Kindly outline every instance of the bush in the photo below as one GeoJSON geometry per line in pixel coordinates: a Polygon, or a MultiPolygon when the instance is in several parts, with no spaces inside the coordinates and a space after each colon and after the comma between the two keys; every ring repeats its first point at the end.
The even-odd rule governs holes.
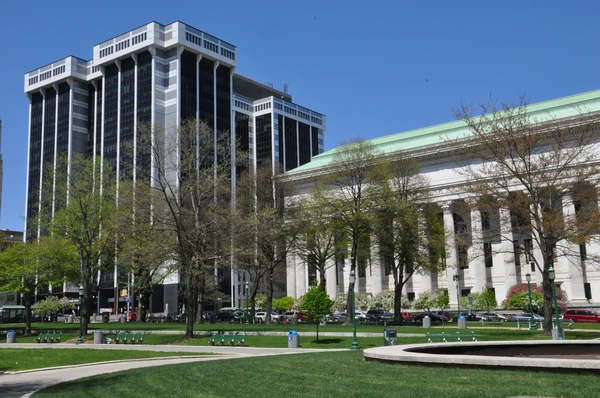
{"type": "MultiPolygon", "coordinates": [[[[502,303],[502,307],[506,309],[516,309],[528,312],[529,308],[528,287],[526,283],[512,286],[508,291],[506,298],[502,303]]],[[[532,305],[534,312],[539,313],[543,311],[543,287],[536,284],[531,284],[532,305]]],[[[557,302],[560,310],[563,311],[567,308],[568,298],[565,291],[559,288],[556,289],[557,298],[557,302]]]]}

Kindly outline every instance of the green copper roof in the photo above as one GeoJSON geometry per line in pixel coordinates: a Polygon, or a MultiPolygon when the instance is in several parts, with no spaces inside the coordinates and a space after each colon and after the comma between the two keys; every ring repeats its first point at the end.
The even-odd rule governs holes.
{"type": "MultiPolygon", "coordinates": [[[[466,137],[472,134],[463,121],[455,121],[446,123],[367,140],[375,145],[376,150],[383,153],[391,153],[441,143],[445,140],[451,140],[466,137]]],[[[548,121],[552,118],[559,119],[571,117],[600,110],[600,90],[588,92],[529,105],[527,107],[528,115],[538,122],[548,121]]],[[[286,174],[297,173],[326,166],[332,161],[335,148],[312,158],[310,162],[290,171],[286,174]]]]}

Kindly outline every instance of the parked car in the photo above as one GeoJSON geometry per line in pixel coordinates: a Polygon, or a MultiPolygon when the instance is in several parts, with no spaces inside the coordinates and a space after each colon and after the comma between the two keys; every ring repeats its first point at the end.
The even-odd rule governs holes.
{"type": "Polygon", "coordinates": [[[328,320],[330,322],[345,322],[347,319],[347,314],[344,312],[338,312],[340,313],[336,313],[329,315],[328,320]]]}
{"type": "MultiPolygon", "coordinates": [[[[263,323],[266,322],[267,312],[263,311],[261,311],[255,313],[255,321],[259,323],[263,323]]],[[[274,312],[271,312],[271,322],[279,322],[280,318],[280,315],[274,312]]]]}
{"type": "MultiPolygon", "coordinates": [[[[531,315],[532,314],[523,312],[523,313],[515,315],[509,316],[511,317],[507,320],[510,321],[517,322],[515,321],[523,322],[527,322],[531,320],[531,315]]],[[[544,318],[534,313],[533,315],[535,323],[536,322],[540,322],[544,320],[544,318]]]]}
{"type": "Polygon", "coordinates": [[[380,309],[371,309],[367,311],[366,316],[366,320],[370,322],[374,322],[393,321],[394,319],[394,314],[388,311],[387,311],[380,309]]]}
{"type": "Polygon", "coordinates": [[[593,310],[583,309],[567,309],[563,315],[563,320],[572,320],[573,322],[590,323],[600,323],[600,314],[593,310]]]}
{"type": "Polygon", "coordinates": [[[425,312],[421,314],[416,315],[413,319],[418,322],[422,322],[425,316],[429,316],[432,322],[438,321],[442,321],[446,322],[449,320],[448,315],[447,313],[440,311],[428,311],[430,312],[425,312]]]}
{"type": "Polygon", "coordinates": [[[451,322],[457,322],[460,316],[464,316],[466,320],[471,322],[474,321],[481,321],[482,317],[477,314],[473,313],[469,314],[468,312],[461,312],[460,314],[456,314],[451,320],[451,322]]]}
{"type": "Polygon", "coordinates": [[[287,322],[294,323],[307,322],[308,320],[309,319],[300,312],[295,310],[291,310],[284,313],[284,317],[287,322]]]}
{"type": "Polygon", "coordinates": [[[216,318],[218,322],[233,322],[237,320],[239,321],[239,315],[236,314],[236,311],[230,310],[221,310],[217,313],[216,318]]]}
{"type": "Polygon", "coordinates": [[[359,310],[355,310],[355,319],[358,321],[363,321],[367,319],[366,312],[366,311],[359,310]]]}
{"type": "Polygon", "coordinates": [[[506,322],[508,319],[508,317],[504,315],[493,312],[478,312],[477,315],[478,316],[484,321],[489,322],[506,322]]]}

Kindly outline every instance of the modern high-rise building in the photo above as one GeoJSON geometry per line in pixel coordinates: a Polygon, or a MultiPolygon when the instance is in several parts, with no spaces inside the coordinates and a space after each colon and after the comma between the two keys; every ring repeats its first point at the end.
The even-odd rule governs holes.
{"type": "MultiPolygon", "coordinates": [[[[70,157],[76,152],[99,156],[112,165],[122,177],[135,178],[135,166],[123,148],[132,145],[137,127],[142,123],[163,126],[167,133],[172,132],[186,119],[195,118],[206,121],[214,130],[214,134],[228,132],[249,157],[250,164],[271,162],[274,173],[293,169],[310,161],[313,156],[323,152],[323,139],[326,123],[324,115],[293,103],[290,94],[275,89],[269,84],[262,84],[235,73],[237,65],[237,48],[233,45],[178,21],[167,25],[152,22],[93,46],[92,60],[69,56],[25,74],[25,91],[30,99],[29,114],[29,136],[25,231],[27,239],[36,239],[40,232],[34,221],[46,189],[42,190],[44,171],[54,167],[58,155],[70,157]]],[[[127,279],[116,269],[101,276],[98,307],[117,307],[115,300],[120,285],[127,279]]],[[[152,303],[154,312],[164,311],[168,304],[169,311],[178,309],[177,294],[178,279],[175,275],[154,292],[152,303]]],[[[241,274],[233,271],[219,277],[221,290],[231,294],[232,306],[240,303],[245,293],[236,289],[241,274]]]]}
{"type": "Polygon", "coordinates": [[[2,120],[0,120],[0,220],[1,218],[1,213],[2,195],[3,175],[3,163],[1,146],[2,138],[2,120]]]}

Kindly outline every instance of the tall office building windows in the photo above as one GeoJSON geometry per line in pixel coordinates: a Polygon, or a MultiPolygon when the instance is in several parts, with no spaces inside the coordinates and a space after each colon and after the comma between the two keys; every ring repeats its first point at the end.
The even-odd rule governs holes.
{"type": "Polygon", "coordinates": [[[97,156],[101,156],[102,134],[102,124],[103,104],[103,100],[102,79],[96,81],[96,112],[95,135],[96,150],[95,155],[97,156]]]}
{"type": "Polygon", "coordinates": [[[196,55],[186,50],[181,55],[181,120],[184,121],[188,119],[192,119],[196,117],[196,67],[197,69],[196,55]]]}
{"type": "Polygon", "coordinates": [[[116,168],[117,137],[118,105],[118,68],[115,64],[105,67],[105,92],[104,96],[105,100],[104,127],[104,160],[112,166],[116,168]]]}
{"type": "MultiPolygon", "coordinates": [[[[40,92],[35,92],[30,95],[31,101],[31,108],[30,131],[28,178],[27,213],[29,217],[33,218],[38,214],[40,170],[43,119],[42,118],[43,112],[44,98],[40,92]]],[[[27,240],[36,237],[37,231],[32,228],[27,230],[27,240]]]]}
{"type": "MultiPolygon", "coordinates": [[[[66,83],[59,83],[58,104],[57,135],[57,150],[56,157],[68,155],[69,135],[69,130],[71,122],[70,111],[70,86],[66,83]]],[[[66,181],[66,173],[67,171],[65,161],[57,162],[56,181],[59,184],[66,181]]]]}
{"type": "Polygon", "coordinates": [[[120,152],[119,169],[121,178],[127,179],[131,179],[133,175],[133,158],[132,154],[134,130],[134,109],[135,103],[134,99],[135,87],[135,61],[131,58],[126,58],[121,63],[121,78],[120,119],[120,145],[122,149],[120,152]]]}
{"type": "Polygon", "coordinates": [[[257,164],[270,164],[272,156],[272,142],[271,137],[272,133],[271,118],[271,114],[267,114],[256,117],[256,141],[257,151],[256,149],[257,157],[257,164]]]}
{"type": "Polygon", "coordinates": [[[303,165],[309,162],[311,158],[311,135],[310,126],[304,123],[300,122],[298,123],[299,129],[298,135],[299,141],[299,152],[300,154],[299,165],[303,165]]]}
{"type": "Polygon", "coordinates": [[[285,169],[284,168],[284,119],[283,115],[279,114],[277,115],[278,119],[278,134],[279,140],[278,144],[279,164],[279,169],[282,173],[285,169]]]}
{"type": "Polygon", "coordinates": [[[220,64],[216,71],[217,85],[217,100],[216,104],[217,106],[217,130],[221,133],[229,133],[231,126],[231,83],[230,68],[220,64]]]}
{"type": "Polygon", "coordinates": [[[235,112],[235,135],[239,151],[245,157],[244,161],[237,166],[236,175],[238,179],[248,168],[249,155],[250,147],[249,145],[250,141],[249,132],[250,134],[249,123],[249,116],[243,113],[239,112],[235,112]]]}
{"type": "Polygon", "coordinates": [[[315,156],[319,154],[319,130],[318,128],[313,126],[312,128],[311,126],[311,133],[312,137],[311,141],[312,151],[311,156],[315,156]]]}
{"type": "Polygon", "coordinates": [[[199,98],[200,106],[200,110],[199,119],[207,122],[209,126],[214,127],[214,62],[204,57],[199,61],[200,89],[200,94],[199,98]]]}
{"type": "Polygon", "coordinates": [[[291,169],[298,167],[298,161],[297,128],[296,129],[297,123],[294,119],[287,117],[284,118],[285,130],[285,171],[293,170],[291,169]]]}

